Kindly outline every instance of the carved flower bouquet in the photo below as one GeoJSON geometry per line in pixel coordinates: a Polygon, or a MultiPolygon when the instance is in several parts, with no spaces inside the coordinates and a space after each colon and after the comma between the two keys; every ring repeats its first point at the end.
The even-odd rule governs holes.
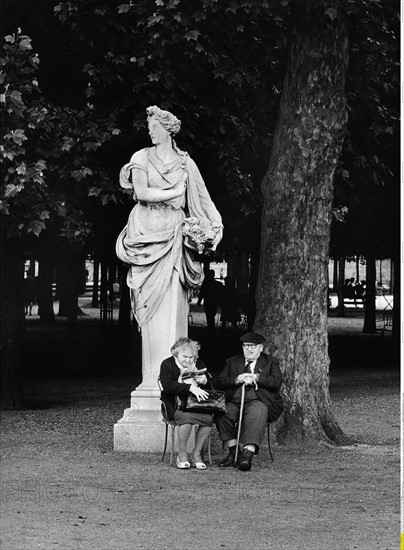
{"type": "Polygon", "coordinates": [[[190,217],[184,219],[183,232],[187,246],[195,250],[200,254],[202,254],[206,248],[211,247],[216,236],[220,228],[212,225],[209,219],[205,218],[190,217]]]}

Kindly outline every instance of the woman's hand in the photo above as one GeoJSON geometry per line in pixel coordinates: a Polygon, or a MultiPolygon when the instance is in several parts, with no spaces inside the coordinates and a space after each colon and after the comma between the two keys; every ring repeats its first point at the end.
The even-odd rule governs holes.
{"type": "Polygon", "coordinates": [[[190,392],[195,395],[198,401],[198,402],[203,401],[205,401],[208,397],[208,392],[196,386],[191,385],[189,389],[190,392]]]}
{"type": "Polygon", "coordinates": [[[206,375],[202,374],[200,375],[196,375],[194,379],[198,385],[206,385],[207,383],[207,379],[206,375]]]}

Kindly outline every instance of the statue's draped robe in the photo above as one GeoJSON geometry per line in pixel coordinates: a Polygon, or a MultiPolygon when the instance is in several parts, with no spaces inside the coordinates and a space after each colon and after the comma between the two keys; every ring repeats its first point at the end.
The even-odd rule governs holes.
{"type": "Polygon", "coordinates": [[[195,252],[186,245],[182,232],[183,221],[185,217],[207,217],[211,222],[222,223],[221,217],[210,197],[198,168],[192,159],[185,153],[177,149],[178,157],[172,162],[165,164],[156,156],[154,147],[140,150],[132,156],[130,163],[124,166],[121,172],[120,182],[123,187],[133,189],[136,201],[136,179],[139,170],[147,174],[149,188],[170,189],[177,185],[184,173],[188,175],[186,190],[182,196],[160,203],[149,203],[137,202],[129,215],[128,223],[117,239],[116,250],[118,258],[130,266],[127,278],[127,282],[131,292],[132,309],[142,333],[143,367],[143,387],[155,387],[160,364],[170,353],[170,348],[178,338],[188,335],[189,290],[192,286],[201,284],[203,277],[203,271],[201,263],[195,259],[195,252]]]}

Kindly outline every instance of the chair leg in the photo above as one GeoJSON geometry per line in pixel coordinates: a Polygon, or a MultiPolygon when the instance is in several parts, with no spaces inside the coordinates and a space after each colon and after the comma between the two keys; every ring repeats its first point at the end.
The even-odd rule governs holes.
{"type": "Polygon", "coordinates": [[[273,458],[273,457],[270,444],[270,427],[268,422],[267,425],[267,431],[268,447],[272,463],[274,461],[273,458]]]}
{"type": "Polygon", "coordinates": [[[211,438],[210,433],[207,439],[204,444],[202,451],[202,458],[203,462],[207,462],[205,460],[205,452],[207,448],[207,452],[209,464],[212,464],[211,447],[211,438]]]}
{"type": "Polygon", "coordinates": [[[165,427],[165,437],[164,448],[163,455],[161,461],[162,462],[164,462],[164,460],[166,452],[168,436],[168,425],[166,422],[165,427]]]}
{"type": "Polygon", "coordinates": [[[171,425],[171,446],[170,461],[170,465],[171,467],[174,463],[174,458],[175,440],[175,426],[173,425],[171,425]]]}

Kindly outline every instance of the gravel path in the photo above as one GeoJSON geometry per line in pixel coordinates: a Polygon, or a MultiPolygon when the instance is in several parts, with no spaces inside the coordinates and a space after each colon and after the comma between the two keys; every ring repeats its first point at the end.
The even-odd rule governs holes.
{"type": "MultiPolygon", "coordinates": [[[[33,316],[28,326],[30,369],[25,384],[27,407],[24,411],[3,411],[1,423],[1,550],[164,550],[224,550],[251,548],[270,550],[352,550],[394,550],[399,547],[400,477],[400,371],[387,353],[390,343],[361,334],[363,322],[359,312],[350,312],[346,319],[329,319],[330,352],[332,356],[330,392],[334,410],[342,428],[354,443],[344,447],[321,445],[300,449],[274,446],[274,463],[270,462],[267,447],[263,447],[260,460],[254,460],[252,472],[222,471],[216,465],[222,451],[217,435],[213,430],[213,464],[205,471],[178,471],[155,454],[115,453],[112,447],[112,428],[128,405],[130,392],[139,383],[139,372],[131,364],[116,370],[120,359],[115,348],[109,351],[111,333],[92,333],[91,321],[98,317],[98,310],[92,310],[82,303],[86,316],[79,322],[83,342],[78,347],[75,371],[65,367],[58,348],[63,334],[61,320],[51,331],[41,328],[33,316]],[[108,365],[101,370],[101,359],[108,365]]],[[[204,314],[195,310],[195,333],[203,338],[204,314]]]]}

